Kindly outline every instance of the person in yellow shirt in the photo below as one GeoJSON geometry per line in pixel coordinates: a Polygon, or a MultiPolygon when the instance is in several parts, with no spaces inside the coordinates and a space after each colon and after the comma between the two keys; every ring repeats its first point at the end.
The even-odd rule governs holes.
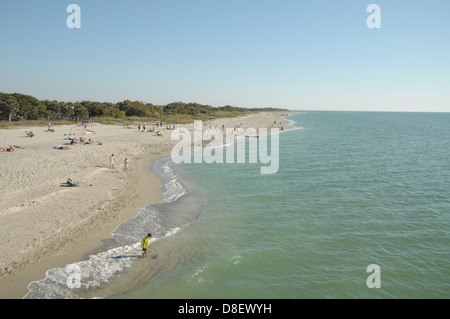
{"type": "Polygon", "coordinates": [[[148,245],[149,241],[152,236],[151,233],[148,233],[148,235],[142,239],[141,244],[143,252],[142,258],[146,258],[148,257],[147,248],[148,250],[148,245]]]}

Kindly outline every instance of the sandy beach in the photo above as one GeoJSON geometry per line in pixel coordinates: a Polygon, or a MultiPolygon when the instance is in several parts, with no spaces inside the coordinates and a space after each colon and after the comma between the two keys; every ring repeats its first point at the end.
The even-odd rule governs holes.
{"type": "MultiPolygon", "coordinates": [[[[158,136],[153,132],[139,132],[137,123],[131,127],[98,124],[70,125],[55,126],[55,132],[48,132],[46,127],[35,127],[4,129],[0,131],[0,147],[16,146],[13,152],[1,151],[0,212],[0,298],[22,298],[27,292],[29,282],[42,279],[49,268],[61,267],[84,258],[101,245],[101,240],[109,238],[112,231],[122,222],[135,216],[138,208],[161,201],[163,184],[159,177],[150,170],[155,159],[170,155],[171,148],[179,141],[171,141],[171,131],[166,128],[170,123],[164,123],[163,128],[158,128],[164,136],[158,136]],[[94,141],[90,144],[68,144],[73,137],[94,141]],[[80,187],[68,187],[64,185],[69,178],[80,187]],[[124,158],[129,160],[129,172],[124,171],[124,158]],[[114,153],[115,168],[110,168],[110,157],[114,153]],[[27,136],[26,131],[33,131],[34,137],[27,136]],[[69,149],[54,148],[62,146],[69,149]]],[[[223,127],[230,128],[241,125],[242,129],[272,127],[275,120],[279,126],[281,113],[257,113],[242,117],[203,122],[203,127],[223,127]]],[[[178,126],[193,132],[194,123],[178,126]]],[[[156,128],[155,123],[139,123],[147,128],[156,128]]]]}

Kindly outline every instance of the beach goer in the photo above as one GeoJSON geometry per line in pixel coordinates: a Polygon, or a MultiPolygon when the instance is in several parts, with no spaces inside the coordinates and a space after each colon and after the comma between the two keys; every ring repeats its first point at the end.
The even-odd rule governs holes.
{"type": "Polygon", "coordinates": [[[148,256],[147,249],[148,251],[148,245],[149,241],[152,236],[151,233],[147,233],[149,234],[141,240],[141,245],[143,252],[142,258],[147,258],[148,256]]]}
{"type": "Polygon", "coordinates": [[[114,161],[114,154],[111,154],[110,159],[110,169],[114,169],[115,162],[114,161]]]}
{"type": "Polygon", "coordinates": [[[124,163],[124,172],[127,172],[128,174],[129,168],[129,163],[128,158],[125,158],[124,163]]]}

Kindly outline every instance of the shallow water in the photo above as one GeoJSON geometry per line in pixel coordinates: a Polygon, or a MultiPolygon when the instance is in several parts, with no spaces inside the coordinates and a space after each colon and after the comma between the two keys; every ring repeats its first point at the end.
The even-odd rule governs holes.
{"type": "Polygon", "coordinates": [[[300,129],[279,134],[279,169],[276,174],[260,175],[262,163],[174,164],[168,158],[154,162],[154,170],[160,173],[166,185],[165,202],[143,208],[137,218],[120,225],[106,245],[112,248],[78,264],[82,273],[81,288],[67,288],[67,278],[73,269],[52,270],[45,281],[31,284],[29,298],[67,297],[72,298],[101,297],[120,298],[450,298],[450,280],[448,276],[450,255],[450,165],[449,113],[318,112],[307,112],[289,117],[300,129]],[[154,258],[144,260],[132,256],[140,253],[138,241],[149,228],[157,235],[151,244],[154,258]],[[366,270],[372,264],[378,264],[380,288],[368,288],[367,279],[372,273],[366,270]]]}

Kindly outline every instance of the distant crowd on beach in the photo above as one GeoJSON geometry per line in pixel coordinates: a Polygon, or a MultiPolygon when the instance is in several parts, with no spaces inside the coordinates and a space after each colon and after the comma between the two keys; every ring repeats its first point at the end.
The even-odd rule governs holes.
{"type": "MultiPolygon", "coordinates": [[[[63,134],[65,143],[62,145],[53,146],[54,149],[63,150],[70,150],[72,145],[90,145],[94,144],[99,145],[103,145],[102,141],[87,137],[96,133],[92,130],[89,130],[87,123],[78,123],[78,126],[84,128],[84,131],[79,134],[72,132],[63,134]]],[[[137,124],[137,132],[146,132],[155,133],[155,136],[163,137],[161,130],[176,130],[176,124],[168,124],[164,126],[163,122],[157,122],[148,127],[148,124],[137,124]]],[[[0,147],[0,151],[13,152],[18,149],[25,149],[25,147],[14,145],[10,145],[7,147],[0,147]]],[[[282,120],[274,120],[271,124],[272,127],[280,127],[282,132],[284,129],[282,120]]],[[[233,134],[238,134],[241,132],[244,125],[243,123],[234,125],[233,134]]],[[[56,131],[55,126],[49,121],[47,128],[44,132],[48,132],[55,133],[56,131]]],[[[128,158],[125,158],[124,163],[124,171],[129,172],[129,165],[128,158]]],[[[31,138],[33,138],[37,135],[32,131],[25,131],[26,135],[31,138]]],[[[110,168],[114,168],[113,154],[110,159],[110,168]]],[[[127,129],[136,129],[136,127],[130,126],[128,124],[127,129]]],[[[222,124],[222,132],[226,127],[222,124]]],[[[218,129],[218,125],[216,124],[214,129],[218,129]]],[[[212,129],[211,124],[208,128],[212,129]]],[[[195,126],[194,130],[198,128],[195,126]]]]}
{"type": "MultiPolygon", "coordinates": [[[[78,126],[81,126],[85,128],[85,131],[81,133],[81,137],[77,137],[77,133],[64,133],[64,140],[67,142],[63,145],[59,145],[52,147],[55,149],[66,150],[70,149],[70,145],[81,144],[85,145],[94,144],[102,145],[102,142],[98,140],[94,140],[90,138],[86,138],[83,136],[88,135],[94,134],[96,133],[92,130],[87,129],[87,123],[78,123],[78,126]]],[[[0,151],[5,151],[12,152],[17,149],[24,149],[24,147],[14,145],[10,145],[9,147],[4,148],[0,146],[0,151]]],[[[55,133],[56,131],[54,125],[49,122],[47,128],[44,132],[48,132],[55,133]]],[[[34,138],[36,134],[32,131],[25,130],[25,135],[31,138],[34,138]]]]}
{"type": "MultiPolygon", "coordinates": [[[[88,130],[87,124],[83,123],[78,123],[78,126],[84,129],[80,132],[73,132],[63,133],[61,138],[63,139],[64,143],[60,145],[53,146],[52,148],[56,150],[71,150],[73,145],[92,145],[94,144],[99,145],[103,145],[102,141],[89,137],[96,134],[93,130],[88,130]]],[[[16,145],[10,145],[6,147],[0,147],[0,152],[13,152],[17,150],[27,149],[28,148],[16,145]]],[[[123,161],[123,172],[127,174],[129,173],[130,162],[128,157],[125,157],[123,161]]],[[[115,169],[115,165],[114,154],[111,154],[109,158],[109,169],[115,169]]],[[[55,133],[56,131],[55,126],[49,122],[47,127],[43,132],[48,132],[55,133]]],[[[37,131],[26,130],[25,133],[28,138],[36,138],[37,131]]],[[[67,187],[72,186],[79,186],[81,185],[72,182],[70,177],[67,182],[61,184],[61,186],[67,187]]],[[[38,132],[38,139],[40,134],[38,132]]],[[[143,125],[143,130],[145,127],[143,125]]]]}
{"type": "MultiPolygon", "coordinates": [[[[64,144],[60,145],[53,146],[53,149],[58,150],[70,150],[71,146],[78,145],[103,145],[102,141],[95,139],[87,137],[96,133],[88,128],[86,123],[78,123],[78,126],[84,128],[83,132],[78,133],[74,132],[64,133],[63,136],[64,144]]],[[[156,131],[155,128],[146,128],[145,124],[141,126],[139,123],[138,128],[139,132],[156,132],[156,136],[163,136],[160,131],[156,131]]],[[[0,147],[0,152],[12,152],[18,149],[25,149],[27,148],[15,145],[10,145],[7,147],[0,147]]],[[[43,132],[48,132],[55,133],[56,131],[55,126],[49,121],[47,128],[43,132]]],[[[123,163],[124,172],[129,173],[129,159],[125,158],[123,163]]],[[[109,168],[114,170],[115,166],[114,155],[113,153],[110,157],[110,163],[109,168]]],[[[25,133],[27,137],[34,138],[36,136],[35,132],[26,130],[25,133]]],[[[163,126],[163,122],[159,122],[155,124],[158,128],[163,126]]],[[[174,123],[173,126],[168,124],[167,129],[172,129],[176,128],[174,123]]]]}
{"type": "MultiPolygon", "coordinates": [[[[155,133],[156,136],[162,137],[164,136],[161,132],[162,127],[163,129],[163,123],[161,122],[157,122],[157,123],[153,125],[157,127],[153,127],[147,128],[145,123],[141,127],[141,124],[138,124],[137,128],[138,132],[144,132],[155,133]]],[[[171,124],[173,125],[168,125],[164,128],[167,130],[175,130],[176,126],[175,124],[171,124]]],[[[136,129],[135,127],[127,125],[129,126],[125,127],[128,129],[136,129]]]]}

